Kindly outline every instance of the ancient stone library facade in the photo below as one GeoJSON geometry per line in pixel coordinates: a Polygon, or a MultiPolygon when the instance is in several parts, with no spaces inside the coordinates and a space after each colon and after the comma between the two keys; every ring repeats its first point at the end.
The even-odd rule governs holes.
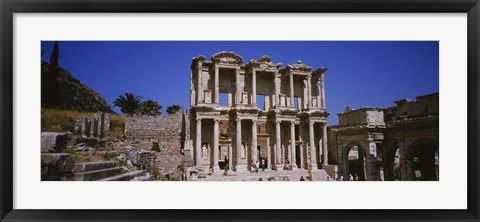
{"type": "Polygon", "coordinates": [[[285,162],[289,162],[293,169],[302,168],[318,169],[321,164],[326,164],[328,160],[327,137],[327,118],[328,114],[325,104],[324,75],[326,68],[319,68],[315,70],[300,61],[282,68],[282,64],[272,62],[270,57],[264,56],[257,60],[251,60],[245,64],[242,57],[232,52],[220,52],[213,55],[210,62],[203,55],[193,58],[191,68],[190,100],[191,114],[190,122],[191,136],[195,149],[194,156],[197,167],[207,168],[212,167],[214,172],[218,172],[227,164],[237,172],[248,171],[252,161],[266,159],[267,169],[282,170],[285,162]]]}

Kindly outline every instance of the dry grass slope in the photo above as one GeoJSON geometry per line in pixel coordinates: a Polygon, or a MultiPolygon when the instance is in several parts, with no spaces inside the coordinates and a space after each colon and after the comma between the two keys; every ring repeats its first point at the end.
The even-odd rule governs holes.
{"type": "MultiPolygon", "coordinates": [[[[57,109],[41,108],[41,132],[73,132],[74,130],[76,120],[80,117],[89,117],[93,116],[94,112],[86,112],[70,110],[57,109]]],[[[123,133],[125,122],[124,117],[117,115],[111,115],[111,122],[110,126],[112,131],[117,134],[123,133]]]]}

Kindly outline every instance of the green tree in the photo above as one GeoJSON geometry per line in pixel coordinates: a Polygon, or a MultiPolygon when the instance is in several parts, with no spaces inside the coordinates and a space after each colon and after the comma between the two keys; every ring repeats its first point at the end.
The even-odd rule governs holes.
{"type": "Polygon", "coordinates": [[[147,101],[142,102],[140,106],[140,112],[143,116],[144,115],[152,116],[161,114],[161,112],[159,111],[162,107],[163,106],[159,105],[157,101],[149,100],[145,100],[147,101]]]}
{"type": "Polygon", "coordinates": [[[166,110],[167,113],[169,114],[173,114],[180,110],[180,109],[184,109],[181,106],[177,105],[170,105],[172,106],[168,106],[166,110]]]}
{"type": "Polygon", "coordinates": [[[139,110],[141,103],[142,97],[138,95],[131,93],[128,92],[123,95],[119,95],[119,96],[114,102],[114,107],[120,107],[122,113],[127,114],[127,116],[132,116],[139,111],[139,110]]]}
{"type": "Polygon", "coordinates": [[[50,57],[50,61],[49,70],[46,77],[46,83],[44,91],[45,91],[45,101],[41,103],[43,103],[48,107],[54,107],[58,105],[59,103],[58,99],[59,100],[58,96],[59,92],[58,87],[59,63],[58,61],[60,56],[59,49],[59,44],[57,40],[56,42],[55,40],[53,49],[50,57]]]}

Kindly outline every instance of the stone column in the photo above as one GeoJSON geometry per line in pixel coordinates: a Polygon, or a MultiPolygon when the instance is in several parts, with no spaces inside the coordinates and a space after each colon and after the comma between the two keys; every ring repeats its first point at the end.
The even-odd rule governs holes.
{"type": "Polygon", "coordinates": [[[293,75],[291,72],[289,77],[290,83],[290,93],[291,107],[294,107],[295,106],[294,101],[294,88],[293,79],[293,75]]]}
{"type": "Polygon", "coordinates": [[[305,152],[304,148],[305,144],[304,137],[304,131],[302,121],[300,121],[299,128],[299,141],[301,141],[302,142],[299,148],[300,148],[300,164],[298,165],[300,168],[304,168],[304,162],[305,164],[304,156],[304,152],[305,152]]]}
{"type": "Polygon", "coordinates": [[[267,142],[267,159],[266,163],[267,165],[267,169],[271,169],[271,164],[272,166],[271,161],[272,163],[271,158],[271,150],[270,137],[268,137],[266,138],[267,142]]]}
{"type": "Polygon", "coordinates": [[[274,75],[275,75],[274,81],[275,89],[275,96],[273,98],[273,106],[277,107],[275,106],[280,103],[279,98],[279,92],[280,94],[279,85],[278,74],[278,70],[276,70],[274,75]]]}
{"type": "Polygon", "coordinates": [[[257,122],[254,120],[252,120],[252,142],[251,140],[252,146],[251,151],[252,159],[254,162],[257,161],[257,128],[257,122]]]}
{"type": "Polygon", "coordinates": [[[317,107],[320,108],[322,107],[322,99],[320,98],[324,97],[321,95],[323,95],[320,85],[321,84],[320,79],[317,83],[318,90],[319,94],[317,97],[317,107]]]}
{"type": "Polygon", "coordinates": [[[216,174],[216,172],[220,172],[220,169],[218,164],[219,160],[219,121],[218,119],[214,119],[214,132],[213,151],[213,170],[216,174]]]}
{"type": "Polygon", "coordinates": [[[328,139],[327,130],[327,123],[325,122],[323,126],[323,134],[322,143],[323,153],[323,165],[328,165],[328,142],[327,137],[328,139]]]}
{"type": "Polygon", "coordinates": [[[281,145],[280,136],[281,138],[280,125],[281,121],[277,120],[275,121],[276,127],[276,161],[275,161],[277,166],[277,170],[280,170],[284,168],[282,167],[280,162],[282,154],[281,149],[281,145]]]}
{"type": "Polygon", "coordinates": [[[201,130],[202,120],[199,118],[197,118],[196,127],[196,149],[195,151],[196,155],[195,159],[195,163],[197,167],[200,166],[201,154],[201,130]]]}
{"type": "Polygon", "coordinates": [[[214,83],[215,90],[214,88],[215,96],[214,103],[217,104],[219,104],[219,66],[217,65],[215,65],[215,85],[214,83]]]}
{"type": "Polygon", "coordinates": [[[252,69],[252,105],[256,105],[256,70],[254,69],[252,69]]]}
{"type": "Polygon", "coordinates": [[[295,137],[295,121],[291,121],[290,128],[290,134],[291,150],[291,161],[292,169],[296,169],[298,168],[296,162],[296,154],[295,137]]]}
{"type": "Polygon", "coordinates": [[[311,77],[309,74],[307,77],[307,97],[308,103],[306,104],[307,106],[305,107],[309,108],[313,107],[311,105],[312,101],[311,94],[312,94],[311,87],[311,77]]]}
{"type": "Polygon", "coordinates": [[[324,73],[322,73],[320,78],[321,80],[321,107],[322,109],[326,109],[325,93],[324,75],[324,73]]]}
{"type": "Polygon", "coordinates": [[[202,64],[203,63],[199,62],[197,64],[197,78],[198,82],[197,87],[197,104],[203,103],[203,99],[204,95],[202,84],[202,64]]]}
{"type": "Polygon", "coordinates": [[[241,119],[238,119],[237,117],[236,124],[236,150],[237,156],[236,171],[239,172],[243,171],[242,160],[242,152],[243,152],[241,147],[242,145],[242,140],[241,123],[241,119]]]}
{"type": "Polygon", "coordinates": [[[235,104],[240,104],[241,102],[240,84],[239,75],[240,77],[240,69],[238,66],[235,70],[236,85],[235,98],[235,104]]]}
{"type": "Polygon", "coordinates": [[[310,120],[309,123],[309,132],[310,150],[310,165],[312,169],[313,170],[317,169],[316,156],[315,150],[314,135],[314,121],[310,120]]]}
{"type": "Polygon", "coordinates": [[[232,170],[233,168],[232,161],[233,163],[232,159],[232,155],[233,157],[232,152],[233,154],[232,150],[232,146],[230,143],[228,146],[229,152],[228,156],[229,154],[228,160],[229,160],[228,164],[229,166],[229,170],[232,170]]]}

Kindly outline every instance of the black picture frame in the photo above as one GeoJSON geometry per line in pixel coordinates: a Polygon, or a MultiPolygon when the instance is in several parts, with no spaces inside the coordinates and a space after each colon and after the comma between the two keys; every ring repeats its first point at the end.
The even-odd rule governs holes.
{"type": "Polygon", "coordinates": [[[53,0],[0,0],[1,18],[1,36],[0,47],[2,51],[0,65],[2,72],[0,76],[1,87],[0,152],[0,215],[1,221],[204,221],[221,220],[250,221],[295,221],[299,220],[312,221],[349,221],[353,220],[364,221],[378,220],[407,221],[479,221],[479,147],[478,131],[479,121],[478,117],[479,105],[479,45],[480,5],[478,0],[357,0],[305,0],[301,1],[289,0],[233,0],[229,1],[215,0],[145,0],[141,1],[129,0],[88,0],[83,1],[53,0]],[[82,12],[95,13],[170,13],[174,12],[185,13],[226,13],[284,13],[288,12],[303,13],[418,13],[467,13],[468,27],[468,164],[468,209],[464,210],[25,210],[13,209],[13,127],[13,118],[15,114],[13,107],[13,13],[84,13],[82,12]]]}

